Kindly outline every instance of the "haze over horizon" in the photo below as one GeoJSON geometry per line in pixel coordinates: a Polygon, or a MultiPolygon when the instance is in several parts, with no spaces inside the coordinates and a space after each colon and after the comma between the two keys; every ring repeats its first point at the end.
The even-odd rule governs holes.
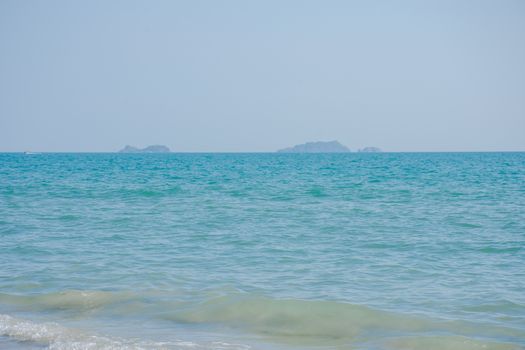
{"type": "Polygon", "coordinates": [[[159,1],[92,1],[88,2],[3,0],[0,5],[0,152],[31,151],[114,152],[129,144],[140,148],[154,144],[167,145],[173,152],[269,152],[310,141],[337,140],[354,151],[367,146],[376,146],[389,151],[525,151],[525,2],[517,0],[489,1],[345,1],[185,2],[159,1]]]}

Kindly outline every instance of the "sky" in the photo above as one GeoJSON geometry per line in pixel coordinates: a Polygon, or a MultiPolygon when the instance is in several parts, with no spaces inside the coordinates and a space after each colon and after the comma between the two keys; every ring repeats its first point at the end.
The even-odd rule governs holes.
{"type": "Polygon", "coordinates": [[[266,152],[309,141],[338,140],[353,150],[367,146],[376,146],[389,151],[525,151],[525,0],[334,1],[286,1],[116,0],[82,1],[0,0],[0,151],[113,152],[128,144],[141,147],[153,144],[163,144],[178,152],[266,152]]]}

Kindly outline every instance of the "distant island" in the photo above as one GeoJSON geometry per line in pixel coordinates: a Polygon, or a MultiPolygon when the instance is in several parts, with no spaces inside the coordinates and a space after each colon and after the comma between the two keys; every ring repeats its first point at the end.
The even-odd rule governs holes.
{"type": "Polygon", "coordinates": [[[346,153],[351,151],[348,148],[337,141],[329,141],[327,142],[320,141],[316,142],[309,142],[291,147],[278,150],[277,152],[282,153],[346,153]]]}
{"type": "Polygon", "coordinates": [[[366,147],[362,149],[357,150],[359,151],[357,152],[366,153],[376,153],[381,152],[383,151],[379,148],[375,147],[366,147]]]}
{"type": "Polygon", "coordinates": [[[121,153],[167,153],[171,152],[169,148],[163,145],[153,145],[146,147],[142,149],[127,145],[123,148],[123,149],[118,152],[121,153]]]}

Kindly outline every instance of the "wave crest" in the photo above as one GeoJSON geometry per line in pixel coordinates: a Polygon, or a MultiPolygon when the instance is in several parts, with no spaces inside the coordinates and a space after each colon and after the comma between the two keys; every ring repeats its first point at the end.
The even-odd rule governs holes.
{"type": "Polygon", "coordinates": [[[110,304],[131,299],[133,297],[131,293],[119,293],[103,291],[66,290],[61,292],[35,295],[12,295],[0,293],[0,302],[5,302],[16,305],[23,308],[29,306],[33,311],[35,308],[42,309],[62,309],[85,310],[90,310],[100,308],[110,304]]]}
{"type": "Polygon", "coordinates": [[[164,342],[157,342],[140,340],[109,337],[86,333],[81,331],[65,327],[55,323],[37,323],[16,318],[8,315],[0,314],[0,336],[6,336],[20,341],[31,342],[47,346],[49,350],[147,350],[185,350],[189,349],[202,350],[218,349],[231,350],[246,350],[251,347],[240,344],[232,344],[220,342],[215,342],[208,344],[199,344],[188,341],[164,342]]]}

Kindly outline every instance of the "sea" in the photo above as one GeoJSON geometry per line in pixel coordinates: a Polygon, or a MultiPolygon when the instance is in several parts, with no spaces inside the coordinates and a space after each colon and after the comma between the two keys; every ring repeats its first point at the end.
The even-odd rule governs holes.
{"type": "Polygon", "coordinates": [[[314,154],[243,153],[179,153],[155,154],[79,153],[0,153],[0,349],[58,349],[295,350],[357,349],[362,350],[498,350],[525,349],[525,153],[376,153],[314,154]]]}

